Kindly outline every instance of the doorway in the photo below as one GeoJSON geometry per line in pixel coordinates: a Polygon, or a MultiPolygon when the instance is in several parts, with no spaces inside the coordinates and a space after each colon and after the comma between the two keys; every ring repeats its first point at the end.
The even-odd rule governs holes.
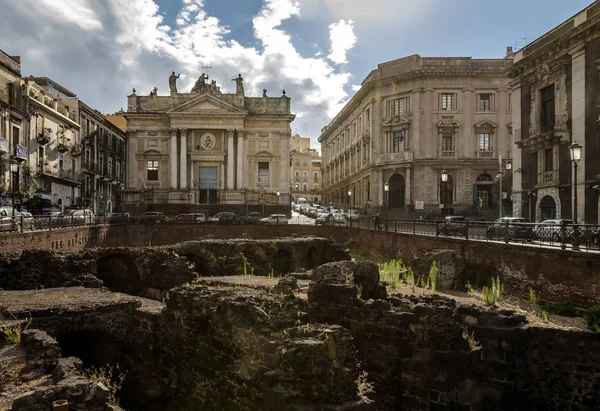
{"type": "Polygon", "coordinates": [[[400,208],[404,207],[405,203],[405,179],[403,175],[399,174],[393,174],[389,180],[389,208],[400,208]]]}
{"type": "Polygon", "coordinates": [[[544,196],[540,202],[540,207],[541,217],[542,221],[550,219],[556,219],[556,203],[552,196],[544,196]]]}
{"type": "Polygon", "coordinates": [[[201,166],[198,173],[199,179],[199,196],[198,196],[200,204],[218,204],[218,193],[217,189],[218,185],[218,167],[207,167],[201,166]]]}

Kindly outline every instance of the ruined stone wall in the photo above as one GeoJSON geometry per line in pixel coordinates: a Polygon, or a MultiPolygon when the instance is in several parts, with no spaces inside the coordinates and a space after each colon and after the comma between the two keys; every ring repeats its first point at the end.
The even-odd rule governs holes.
{"type": "Polygon", "coordinates": [[[473,284],[485,285],[491,276],[499,276],[508,289],[517,294],[527,294],[531,286],[546,300],[569,302],[584,307],[592,304],[600,299],[600,253],[584,252],[480,241],[465,241],[460,239],[419,236],[353,229],[343,227],[301,226],[224,226],[202,225],[159,225],[121,225],[93,228],[80,228],[73,231],[57,230],[50,233],[30,233],[0,236],[0,251],[20,251],[24,249],[36,249],[78,251],[92,247],[155,246],[173,244],[178,242],[202,239],[219,239],[240,238],[253,240],[291,236],[303,237],[313,235],[330,239],[353,248],[362,248],[390,258],[400,255],[409,263],[425,251],[441,249],[458,251],[463,257],[466,268],[461,279],[462,283],[469,281],[473,284]]]}

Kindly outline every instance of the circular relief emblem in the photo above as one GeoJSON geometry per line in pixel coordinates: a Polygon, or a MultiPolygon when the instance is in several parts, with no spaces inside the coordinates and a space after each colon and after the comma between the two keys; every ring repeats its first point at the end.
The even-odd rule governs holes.
{"type": "Polygon", "coordinates": [[[214,148],[216,141],[215,136],[209,133],[205,133],[201,138],[201,146],[206,150],[210,150],[214,148]]]}

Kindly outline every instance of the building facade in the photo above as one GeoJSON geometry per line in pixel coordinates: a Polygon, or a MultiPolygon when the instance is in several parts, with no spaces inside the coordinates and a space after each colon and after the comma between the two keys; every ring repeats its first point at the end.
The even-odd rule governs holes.
{"type": "Polygon", "coordinates": [[[81,170],[79,160],[80,151],[78,149],[80,126],[78,120],[76,95],[65,88],[45,77],[28,77],[23,79],[23,90],[28,100],[28,121],[26,129],[24,145],[28,151],[27,160],[24,164],[24,177],[28,180],[25,206],[31,212],[65,211],[76,204],[81,180],[81,170]]]}
{"type": "Polygon", "coordinates": [[[535,221],[558,218],[576,218],[581,223],[599,223],[600,153],[600,3],[596,2],[584,10],[520,50],[514,56],[514,64],[506,71],[511,80],[513,112],[512,120],[515,131],[514,166],[523,172],[513,174],[513,203],[515,215],[523,216],[535,221]],[[574,187],[574,168],[570,158],[569,146],[574,143],[582,145],[582,152],[577,171],[577,186],[574,187]],[[575,190],[577,191],[578,205],[576,214],[574,208],[575,190]]]}
{"type": "Polygon", "coordinates": [[[157,210],[171,213],[195,210],[211,213],[218,211],[232,210],[241,212],[249,206],[289,206],[289,160],[291,129],[289,124],[296,118],[290,111],[290,99],[283,90],[281,97],[267,97],[265,90],[262,97],[245,97],[242,75],[236,77],[236,93],[222,93],[214,80],[209,84],[204,73],[189,93],[178,93],[174,74],[169,78],[170,95],[158,96],[156,88],[149,95],[141,96],[134,91],[128,98],[128,108],[126,113],[128,136],[128,189],[126,195],[126,204],[133,213],[148,210],[157,210]]]}
{"type": "MultiPolygon", "coordinates": [[[[509,198],[510,178],[499,174],[499,159],[510,160],[511,123],[508,79],[502,73],[511,63],[510,55],[503,59],[433,58],[415,55],[380,64],[363,82],[361,88],[329,125],[323,128],[319,140],[322,146],[324,203],[366,209],[372,212],[387,212],[388,216],[407,217],[431,217],[446,214],[480,215],[492,218],[499,214],[499,178],[505,181],[503,198],[509,198]],[[442,182],[440,176],[444,169],[448,174],[448,182],[442,182]]],[[[503,214],[510,214],[510,200],[503,200],[503,214]]]]}
{"type": "Polygon", "coordinates": [[[79,116],[81,124],[81,142],[80,146],[82,175],[81,180],[81,196],[78,200],[78,205],[92,210],[97,214],[103,214],[124,211],[124,200],[123,196],[125,188],[126,172],[127,140],[125,131],[116,125],[101,113],[79,101],[79,116]]]}
{"type": "Polygon", "coordinates": [[[293,201],[297,201],[300,197],[307,198],[308,201],[318,203],[321,199],[321,158],[317,150],[310,148],[310,138],[304,138],[298,135],[294,135],[291,140],[290,163],[290,184],[293,201]]]}
{"type": "Polygon", "coordinates": [[[0,205],[11,205],[15,193],[20,193],[25,181],[21,178],[21,172],[17,173],[11,171],[10,163],[18,159],[22,163],[26,158],[26,153],[23,149],[26,112],[26,104],[21,91],[20,81],[21,75],[20,58],[8,55],[0,49],[0,205]]]}

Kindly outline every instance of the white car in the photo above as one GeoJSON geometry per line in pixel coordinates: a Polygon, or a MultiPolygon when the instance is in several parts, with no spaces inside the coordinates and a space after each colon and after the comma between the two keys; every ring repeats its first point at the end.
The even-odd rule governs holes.
{"type": "Polygon", "coordinates": [[[259,221],[260,224],[275,225],[287,224],[288,223],[288,219],[286,215],[282,214],[273,214],[269,216],[261,219],[259,221]]]}
{"type": "Polygon", "coordinates": [[[91,210],[87,209],[81,210],[72,210],[63,218],[67,224],[82,225],[86,225],[95,223],[95,215],[91,210]]]}
{"type": "Polygon", "coordinates": [[[550,240],[555,242],[559,242],[562,237],[562,225],[565,224],[565,240],[569,241],[573,234],[573,227],[574,221],[569,219],[551,219],[542,221],[541,224],[533,228],[534,238],[542,240],[550,240]]]}
{"type": "Polygon", "coordinates": [[[347,223],[348,220],[347,219],[346,215],[343,213],[337,212],[339,213],[336,213],[332,214],[332,217],[334,224],[342,225],[347,223]]]}
{"type": "Polygon", "coordinates": [[[348,211],[346,214],[347,219],[351,221],[358,221],[360,217],[358,211],[354,209],[350,209],[352,210],[348,210],[348,211]]]}

